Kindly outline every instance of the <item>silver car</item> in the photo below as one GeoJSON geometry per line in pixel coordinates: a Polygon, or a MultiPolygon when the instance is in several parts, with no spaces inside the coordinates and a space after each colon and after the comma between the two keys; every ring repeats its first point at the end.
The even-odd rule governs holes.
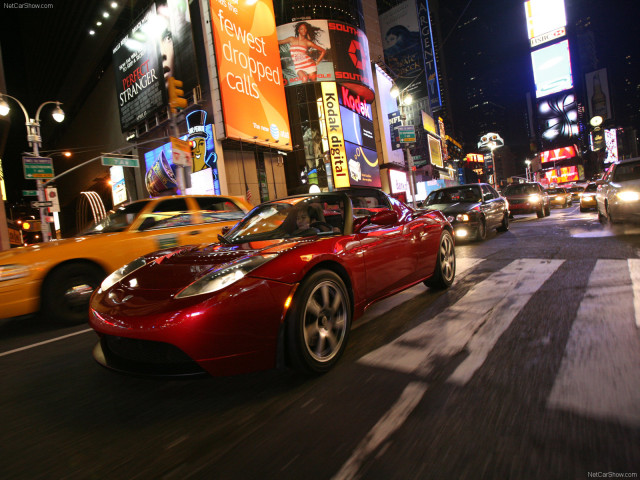
{"type": "Polygon", "coordinates": [[[597,185],[596,201],[599,220],[603,223],[608,221],[612,223],[631,222],[640,222],[640,158],[634,158],[620,161],[609,168],[602,180],[598,180],[597,185]]]}

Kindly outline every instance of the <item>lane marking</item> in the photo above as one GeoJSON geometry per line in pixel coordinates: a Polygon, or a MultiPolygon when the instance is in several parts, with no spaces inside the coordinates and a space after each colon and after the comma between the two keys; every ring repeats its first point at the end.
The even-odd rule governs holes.
{"type": "Polygon", "coordinates": [[[410,382],[394,404],[374,426],[368,433],[356,448],[352,455],[342,467],[338,473],[331,478],[335,480],[355,479],[360,478],[358,472],[363,462],[369,455],[375,451],[395,432],[402,426],[408,417],[418,405],[427,390],[428,386],[421,382],[410,382]]]}
{"type": "Polygon", "coordinates": [[[19,352],[40,346],[61,340],[84,333],[91,332],[94,330],[90,328],[76,332],[70,334],[44,341],[33,344],[8,351],[0,353],[0,357],[6,356],[15,353],[19,352]]]}
{"type": "Polygon", "coordinates": [[[571,329],[560,368],[547,402],[548,407],[575,412],[597,418],[616,421],[640,427],[640,339],[638,335],[636,310],[639,292],[638,275],[639,260],[609,260],[597,261],[571,329]]]}
{"type": "Polygon", "coordinates": [[[473,344],[469,362],[458,367],[459,371],[450,381],[461,382],[472,374],[483,362],[490,344],[496,340],[522,307],[540,287],[562,264],[564,260],[518,259],[470,289],[468,293],[453,305],[432,318],[425,317],[420,325],[402,335],[392,342],[377,349],[362,357],[358,362],[369,366],[425,376],[431,372],[436,362],[441,362],[442,357],[451,357],[463,350],[483,324],[490,320],[493,325],[482,332],[482,338],[473,344]]]}

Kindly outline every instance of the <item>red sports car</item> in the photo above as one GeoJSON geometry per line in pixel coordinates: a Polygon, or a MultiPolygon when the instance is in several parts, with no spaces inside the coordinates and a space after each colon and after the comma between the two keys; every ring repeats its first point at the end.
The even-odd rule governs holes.
{"type": "Polygon", "coordinates": [[[415,211],[381,191],[366,188],[294,196],[261,204],[244,217],[233,229],[219,237],[219,243],[172,248],[145,255],[112,273],[93,294],[90,309],[90,324],[101,337],[93,352],[96,360],[107,368],[123,372],[152,375],[189,375],[196,374],[227,375],[272,368],[285,365],[309,373],[324,373],[334,366],[345,349],[351,326],[372,303],[421,282],[432,288],[443,289],[451,286],[455,275],[455,251],[451,225],[439,211],[415,211]]]}

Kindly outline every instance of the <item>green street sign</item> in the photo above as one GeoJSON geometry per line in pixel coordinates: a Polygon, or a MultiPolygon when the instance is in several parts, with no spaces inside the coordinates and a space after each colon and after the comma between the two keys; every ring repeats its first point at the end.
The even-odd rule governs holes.
{"type": "Polygon", "coordinates": [[[139,162],[137,158],[133,158],[113,157],[102,156],[102,165],[109,166],[118,166],[135,167],[139,167],[139,162]]]}
{"type": "Polygon", "coordinates": [[[22,196],[36,196],[38,195],[37,190],[22,190],[22,196]]]}
{"type": "Polygon", "coordinates": [[[407,126],[397,126],[399,137],[400,143],[411,143],[416,142],[416,138],[415,129],[413,125],[407,126]]]}
{"type": "Polygon", "coordinates": [[[54,173],[52,159],[48,157],[29,157],[25,156],[23,159],[23,166],[25,179],[50,179],[54,177],[54,173]]]}

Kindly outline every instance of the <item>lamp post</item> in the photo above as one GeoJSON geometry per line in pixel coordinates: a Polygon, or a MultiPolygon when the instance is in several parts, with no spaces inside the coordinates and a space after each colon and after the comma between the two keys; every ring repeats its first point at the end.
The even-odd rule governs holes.
{"type": "MultiPolygon", "coordinates": [[[[390,91],[391,96],[398,99],[399,107],[400,105],[401,121],[403,126],[408,125],[404,108],[412,103],[412,97],[410,93],[406,92],[406,89],[400,90],[395,84],[390,91]]],[[[416,190],[414,166],[414,162],[408,146],[402,148],[406,158],[407,166],[409,170],[409,184],[412,203],[412,207],[416,209],[416,190]]]]}
{"type": "Polygon", "coordinates": [[[488,133],[483,135],[478,143],[478,149],[487,148],[491,151],[491,160],[493,171],[493,179],[492,183],[495,189],[497,184],[496,177],[496,170],[495,166],[494,149],[504,146],[504,141],[499,134],[495,133],[488,133]]]}
{"type": "MultiPolygon", "coordinates": [[[[25,108],[19,100],[12,96],[5,94],[0,94],[0,115],[5,116],[10,113],[10,107],[4,99],[4,97],[9,98],[16,102],[20,107],[24,113],[27,132],[27,141],[32,148],[32,152],[35,157],[39,157],[39,149],[42,143],[42,139],[40,133],[40,114],[44,106],[48,104],[57,104],[52,113],[54,120],[59,123],[63,121],[65,116],[63,110],[60,108],[61,102],[57,101],[47,101],[42,103],[38,108],[34,119],[30,118],[25,108]]],[[[46,212],[45,207],[39,207],[40,215],[42,238],[43,242],[48,242],[51,238],[50,229],[46,221],[46,212]]],[[[44,180],[37,179],[38,202],[45,202],[44,180]]]]}

